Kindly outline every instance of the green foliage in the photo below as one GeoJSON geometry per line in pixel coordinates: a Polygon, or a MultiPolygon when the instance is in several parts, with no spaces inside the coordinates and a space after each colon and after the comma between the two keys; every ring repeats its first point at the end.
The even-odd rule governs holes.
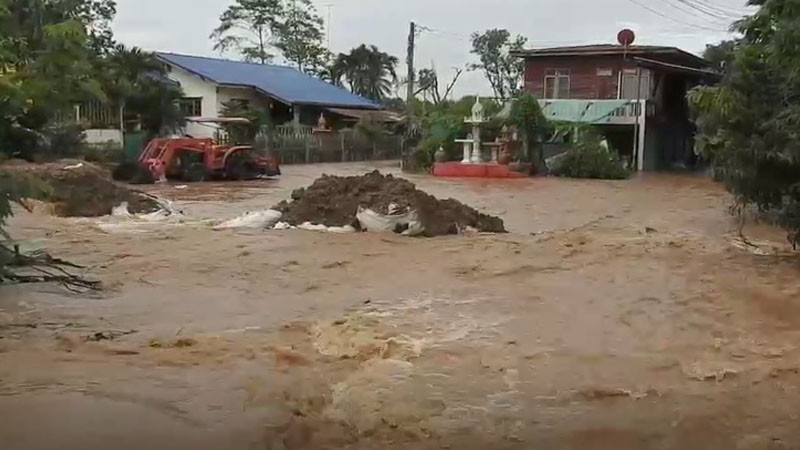
{"type": "Polygon", "coordinates": [[[526,158],[535,165],[540,174],[544,172],[546,168],[541,145],[552,132],[553,128],[542,112],[541,108],[537,99],[531,93],[524,93],[516,98],[513,102],[507,123],[516,127],[516,128],[523,138],[526,158]]]}
{"type": "Polygon", "coordinates": [[[249,102],[245,102],[235,99],[222,104],[221,116],[231,118],[244,118],[249,120],[250,124],[226,124],[222,126],[226,131],[232,142],[238,144],[252,144],[261,129],[272,127],[271,117],[265,109],[261,108],[254,108],[249,102]]]}
{"type": "Polygon", "coordinates": [[[322,71],[329,55],[324,45],[323,21],[310,0],[237,0],[220,16],[220,24],[210,36],[215,43],[215,49],[222,52],[237,51],[248,61],[266,64],[272,61],[274,57],[272,50],[278,50],[286,60],[302,71],[316,75],[322,71]]]}
{"type": "Polygon", "coordinates": [[[378,121],[374,116],[368,114],[361,118],[355,127],[355,131],[360,135],[374,142],[379,136],[386,134],[386,129],[383,124],[378,121]]]}
{"type": "Polygon", "coordinates": [[[777,217],[780,224],[788,230],[793,244],[800,244],[800,132],[800,77],[797,72],[800,65],[800,9],[796,0],[752,0],[750,4],[761,7],[755,14],[742,20],[738,25],[742,38],[736,42],[731,61],[725,68],[725,78],[718,88],[698,88],[688,96],[699,128],[698,144],[701,151],[712,159],[716,174],[735,196],[737,209],[741,212],[749,205],[754,205],[763,212],[768,212],[777,217]]]}
{"type": "Polygon", "coordinates": [[[105,144],[99,145],[85,146],[83,153],[84,161],[102,164],[121,164],[127,161],[127,157],[124,151],[124,148],[118,144],[109,142],[105,144]]]}
{"type": "Polygon", "coordinates": [[[68,123],[57,123],[47,125],[43,132],[44,137],[43,146],[38,149],[37,154],[38,158],[54,159],[79,156],[83,152],[85,137],[83,130],[80,125],[68,123]]]}
{"type": "Polygon", "coordinates": [[[315,8],[310,0],[292,0],[284,9],[282,20],[274,31],[276,39],[275,47],[280,50],[285,59],[301,71],[314,75],[318,75],[322,72],[329,57],[329,53],[324,44],[323,20],[317,13],[315,8]]]}
{"type": "Polygon", "coordinates": [[[74,105],[82,101],[108,99],[92,62],[108,50],[113,42],[110,30],[110,22],[116,11],[116,3],[112,0],[3,0],[0,4],[0,153],[33,160],[49,153],[55,156],[75,153],[75,145],[79,144],[81,132],[53,125],[59,117],[69,113],[74,105]]]}
{"type": "MultiPolygon", "coordinates": [[[[463,147],[454,141],[458,139],[465,139],[471,131],[470,126],[464,120],[471,115],[475,100],[475,96],[466,96],[457,101],[443,101],[437,105],[431,103],[415,102],[412,106],[415,117],[419,117],[419,124],[422,133],[421,140],[417,148],[417,162],[422,168],[429,167],[433,162],[435,153],[440,147],[445,150],[449,160],[461,160],[463,147]]],[[[493,118],[501,108],[499,103],[490,99],[484,99],[480,101],[484,107],[485,115],[490,118],[488,122],[482,126],[482,134],[481,139],[485,142],[493,141],[499,134],[503,124],[502,120],[493,118]]]]}
{"type": "Polygon", "coordinates": [[[573,148],[566,153],[555,158],[557,162],[551,168],[552,173],[558,176],[577,178],[606,179],[627,179],[631,174],[625,167],[625,163],[614,150],[604,147],[602,143],[603,137],[589,128],[584,128],[580,132],[578,141],[573,148]]]}
{"type": "Polygon", "coordinates": [[[473,33],[472,38],[472,53],[479,57],[480,62],[470,66],[474,70],[482,70],[493,89],[494,96],[499,99],[509,99],[518,95],[521,89],[522,77],[524,70],[524,59],[510,55],[512,51],[522,50],[528,39],[521,36],[512,37],[509,31],[502,29],[491,29],[481,33],[473,33]]]}
{"type": "Polygon", "coordinates": [[[52,189],[48,185],[37,179],[24,173],[5,170],[0,170],[0,238],[4,237],[9,238],[4,230],[6,224],[6,220],[12,215],[11,207],[12,203],[17,203],[26,198],[31,198],[42,199],[47,197],[52,193],[52,189]]]}
{"type": "Polygon", "coordinates": [[[257,62],[264,64],[268,63],[275,57],[270,51],[271,44],[273,37],[273,32],[279,25],[283,5],[281,0],[236,0],[220,17],[220,24],[210,36],[215,42],[214,49],[223,52],[235,50],[241,53],[246,61],[257,62]]]}
{"type": "Polygon", "coordinates": [[[140,120],[143,129],[150,135],[155,135],[177,131],[185,125],[185,117],[179,106],[179,101],[184,95],[180,86],[168,78],[166,70],[153,54],[137,48],[128,48],[119,44],[106,57],[96,60],[94,72],[108,98],[108,105],[124,108],[126,116],[140,120]]]}
{"type": "Polygon", "coordinates": [[[712,63],[714,68],[720,71],[724,70],[733,60],[736,45],[736,41],[732,40],[725,40],[715,44],[708,44],[703,54],[704,58],[712,63]]]}
{"type": "Polygon", "coordinates": [[[347,54],[340,54],[328,69],[326,76],[333,84],[342,85],[346,82],[352,92],[379,102],[387,98],[393,85],[397,80],[396,67],[398,63],[397,58],[381,51],[375,46],[368,46],[363,44],[347,54]]]}

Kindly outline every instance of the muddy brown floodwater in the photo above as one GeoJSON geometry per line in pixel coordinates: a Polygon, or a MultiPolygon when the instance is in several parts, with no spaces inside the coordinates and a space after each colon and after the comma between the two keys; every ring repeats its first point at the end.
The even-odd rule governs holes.
{"type": "MultiPolygon", "coordinates": [[[[329,235],[300,231],[212,231],[207,222],[274,205],[324,172],[339,175],[361,174],[376,168],[366,164],[288,166],[280,181],[152,187],[151,192],[174,200],[186,219],[142,228],[100,229],[96,221],[17,214],[9,230],[26,244],[88,266],[87,273],[102,280],[108,290],[97,296],[69,295],[57,286],[0,287],[0,447],[7,449],[441,449],[800,449],[800,267],[795,257],[758,255],[786,251],[782,231],[763,225],[745,230],[758,249],[733,241],[734,221],[725,213],[728,197],[718,185],[698,176],[660,175],[615,182],[550,179],[471,181],[408,177],[422,189],[439,197],[453,197],[488,214],[504,217],[509,234],[416,239],[390,235],[329,235]]],[[[393,166],[379,165],[380,170],[397,173],[393,166]]]]}

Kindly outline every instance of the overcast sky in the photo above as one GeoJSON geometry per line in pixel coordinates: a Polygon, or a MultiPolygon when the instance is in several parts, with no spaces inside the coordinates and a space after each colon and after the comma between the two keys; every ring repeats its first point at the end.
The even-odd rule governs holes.
{"type": "MultiPolygon", "coordinates": [[[[677,46],[699,54],[707,43],[717,42],[730,36],[726,31],[734,15],[746,12],[743,0],[313,0],[327,24],[330,11],[331,51],[342,52],[364,43],[373,44],[405,61],[409,23],[413,21],[430,29],[419,37],[416,63],[418,67],[429,67],[434,64],[443,79],[450,76],[453,67],[463,67],[475,59],[470,53],[469,35],[474,31],[492,28],[504,28],[527,37],[530,47],[615,43],[617,31],[625,27],[636,31],[638,44],[677,46]]],[[[119,11],[114,27],[117,39],[126,44],[150,50],[218,57],[208,36],[217,25],[219,16],[233,0],[118,0],[119,11]]],[[[457,95],[472,93],[487,94],[491,91],[479,71],[464,75],[456,89],[457,95]]]]}

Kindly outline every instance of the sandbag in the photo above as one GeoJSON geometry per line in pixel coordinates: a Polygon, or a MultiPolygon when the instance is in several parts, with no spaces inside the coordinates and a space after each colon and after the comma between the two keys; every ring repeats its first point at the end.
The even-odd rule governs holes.
{"type": "Polygon", "coordinates": [[[362,229],[371,232],[395,233],[410,236],[417,236],[424,233],[424,226],[420,220],[417,212],[413,210],[408,211],[405,213],[385,214],[381,214],[370,209],[359,208],[356,218],[360,224],[362,229]]]}
{"type": "Polygon", "coordinates": [[[243,229],[264,229],[273,227],[282,218],[282,212],[269,209],[268,210],[253,212],[248,212],[238,217],[220,224],[214,227],[214,230],[243,229]]]}

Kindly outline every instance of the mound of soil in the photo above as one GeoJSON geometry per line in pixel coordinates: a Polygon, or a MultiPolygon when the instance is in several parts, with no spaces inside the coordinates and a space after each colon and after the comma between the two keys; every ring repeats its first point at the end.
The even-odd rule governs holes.
{"type": "Polygon", "coordinates": [[[111,214],[113,208],[124,202],[128,203],[130,213],[149,213],[159,209],[159,205],[156,201],[142,193],[119,185],[112,181],[107,170],[86,162],[66,160],[54,163],[15,165],[6,168],[13,170],[23,171],[43,181],[52,187],[53,191],[50,200],[54,205],[56,214],[63,217],[98,217],[111,214]]]}
{"type": "Polygon", "coordinates": [[[502,233],[506,232],[502,219],[483,214],[453,199],[440,200],[418,189],[409,181],[375,171],[364,176],[352,177],[343,177],[324,175],[307,188],[297,190],[292,192],[292,202],[285,201],[273,208],[283,213],[282,221],[297,225],[307,222],[334,227],[350,225],[358,227],[356,216],[359,207],[371,209],[382,214],[388,214],[390,205],[394,204],[403,209],[408,208],[417,211],[425,229],[424,235],[429,237],[452,234],[456,234],[467,227],[471,227],[480,231],[502,233]]]}

